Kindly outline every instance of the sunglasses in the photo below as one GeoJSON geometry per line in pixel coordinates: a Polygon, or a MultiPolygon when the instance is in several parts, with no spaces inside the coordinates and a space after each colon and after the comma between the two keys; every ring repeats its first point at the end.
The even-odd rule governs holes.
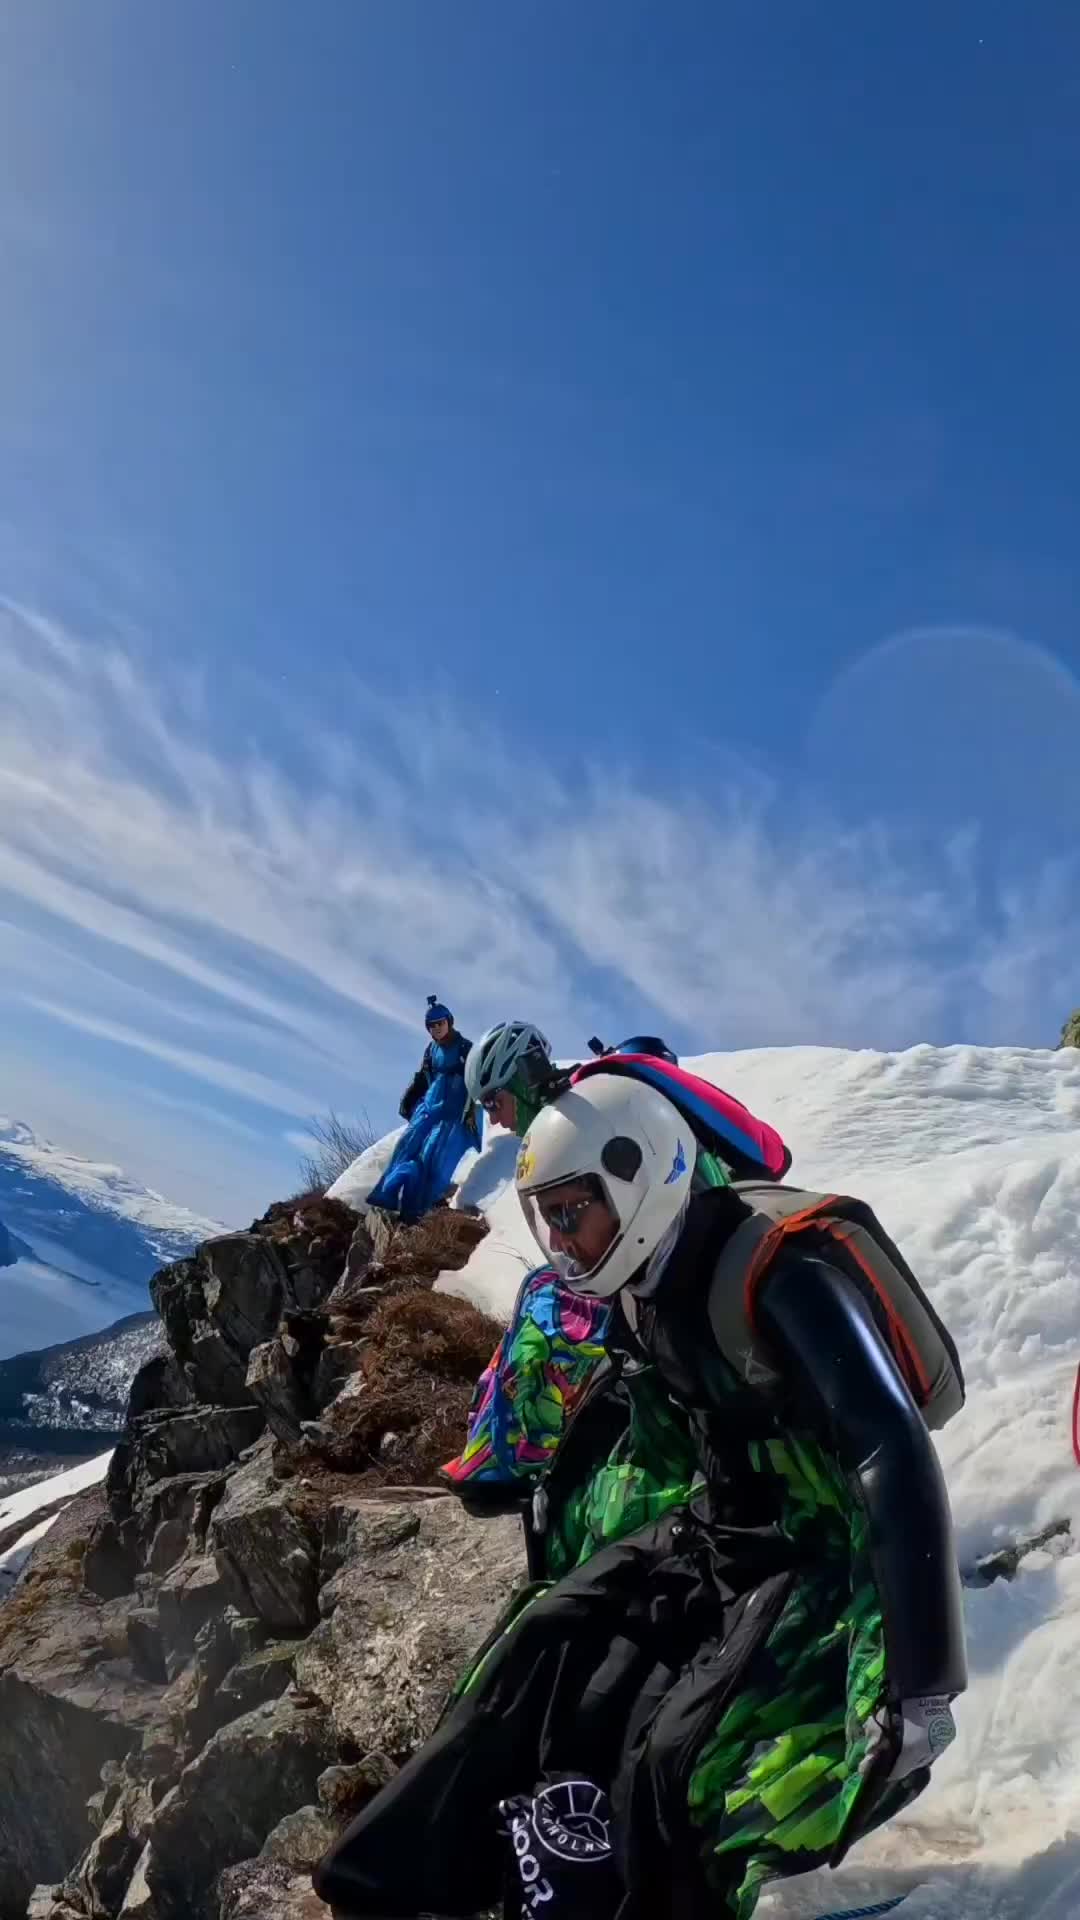
{"type": "Polygon", "coordinates": [[[589,1195],[575,1201],[540,1206],[540,1212],[548,1228],[566,1237],[574,1237],[589,1209],[596,1203],[597,1196],[589,1195]]]}
{"type": "Polygon", "coordinates": [[[502,1090],[482,1096],[479,1103],[484,1111],[488,1113],[493,1113],[501,1097],[502,1090]]]}

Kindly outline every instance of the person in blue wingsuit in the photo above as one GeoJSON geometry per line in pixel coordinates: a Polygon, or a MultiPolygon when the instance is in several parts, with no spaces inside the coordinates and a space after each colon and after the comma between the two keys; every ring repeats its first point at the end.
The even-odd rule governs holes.
{"type": "Polygon", "coordinates": [[[430,1038],[419,1068],[403,1096],[400,1111],[407,1124],[385,1173],[367,1198],[368,1206],[395,1214],[405,1224],[414,1224],[440,1201],[451,1186],[458,1163],[470,1148],[479,1149],[480,1139],[475,1110],[465,1085],[465,1065],[472,1043],[456,1030],[452,1012],[432,994],[428,998],[425,1023],[430,1038]]]}

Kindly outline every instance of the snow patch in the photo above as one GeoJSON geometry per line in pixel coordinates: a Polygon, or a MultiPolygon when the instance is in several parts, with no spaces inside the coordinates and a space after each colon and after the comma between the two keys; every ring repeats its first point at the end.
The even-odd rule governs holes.
{"type": "Polygon", "coordinates": [[[0,1533],[8,1532],[15,1523],[30,1519],[44,1507],[69,1499],[104,1480],[112,1454],[111,1450],[60,1473],[0,1498],[0,1533]]]}
{"type": "Polygon", "coordinates": [[[12,1546],[0,1554],[0,1600],[15,1585],[26,1566],[35,1547],[53,1526],[59,1514],[53,1513],[33,1526],[12,1546]]]}
{"type": "Polygon", "coordinates": [[[39,1541],[45,1536],[70,1501],[78,1494],[104,1480],[112,1453],[107,1452],[62,1473],[40,1481],[0,1499],[0,1542],[9,1542],[0,1553],[0,1602],[18,1581],[39,1541]]]}
{"type": "MultiPolygon", "coordinates": [[[[356,1158],[339,1178],[327,1189],[327,1197],[340,1200],[362,1213],[367,1210],[368,1195],[374,1190],[390,1162],[397,1145],[406,1130],[404,1124],[375,1142],[356,1158]]],[[[466,1179],[479,1157],[470,1147],[455,1169],[454,1180],[458,1185],[466,1179]]]]}
{"type": "MultiPolygon", "coordinates": [[[[865,1197],[902,1248],[957,1340],[968,1381],[968,1406],[937,1440],[950,1491],[962,1563],[1018,1533],[1065,1516],[1073,1534],[1024,1560],[1016,1578],[966,1593],[971,1685],[957,1706],[958,1740],[935,1768],[932,1786],[910,1812],[861,1845],[843,1868],[774,1887],[762,1900],[759,1920],[794,1920],[908,1891],[902,1920],[1074,1920],[1080,1911],[1080,1478],[1070,1446],[1070,1398],[1080,1345],[1080,1050],[919,1046],[899,1054],[808,1047],[709,1054],[683,1064],[731,1092],[781,1131],[794,1155],[791,1182],[865,1197]]],[[[495,1130],[470,1169],[457,1200],[482,1207],[491,1229],[463,1271],[438,1283],[506,1319],[523,1272],[540,1261],[512,1189],[515,1141],[495,1130]]]]}

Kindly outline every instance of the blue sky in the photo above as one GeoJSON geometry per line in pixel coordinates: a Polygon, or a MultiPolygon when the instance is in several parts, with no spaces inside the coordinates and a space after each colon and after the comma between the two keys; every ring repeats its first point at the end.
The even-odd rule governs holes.
{"type": "Polygon", "coordinates": [[[1080,991],[1078,934],[1080,447],[1080,21],[1070,4],[898,6],[551,0],[287,4],[277,0],[37,0],[0,20],[0,974],[1,1107],[219,1217],[242,1220],[288,1185],[306,1115],[329,1104],[388,1124],[417,1057],[425,993],[444,994],[473,1034],[504,1013],[533,1014],[569,1052],[591,1032],[658,1024],[680,1045],[1050,1041],[1080,991]]]}

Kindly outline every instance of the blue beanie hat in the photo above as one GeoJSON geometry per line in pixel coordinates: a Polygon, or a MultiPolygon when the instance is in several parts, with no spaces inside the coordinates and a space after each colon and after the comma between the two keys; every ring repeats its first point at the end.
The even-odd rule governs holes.
{"type": "Polygon", "coordinates": [[[425,1018],[425,1025],[430,1028],[433,1023],[444,1020],[453,1025],[453,1016],[447,1007],[438,1001],[436,995],[428,995],[428,1003],[425,1018]]]}

